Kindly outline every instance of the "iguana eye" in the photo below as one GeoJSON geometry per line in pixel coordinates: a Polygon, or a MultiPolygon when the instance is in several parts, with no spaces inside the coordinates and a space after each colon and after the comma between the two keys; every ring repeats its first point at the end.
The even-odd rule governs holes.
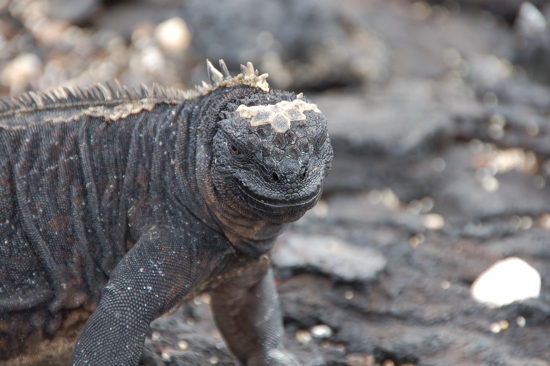
{"type": "Polygon", "coordinates": [[[240,155],[241,153],[236,146],[230,143],[227,143],[228,148],[230,152],[234,155],[240,155]]]}

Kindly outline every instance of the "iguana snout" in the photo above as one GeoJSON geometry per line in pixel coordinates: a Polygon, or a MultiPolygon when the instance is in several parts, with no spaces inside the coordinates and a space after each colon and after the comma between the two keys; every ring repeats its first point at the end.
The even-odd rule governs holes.
{"type": "Polygon", "coordinates": [[[298,180],[302,180],[306,177],[307,171],[307,165],[299,163],[300,161],[290,158],[284,158],[278,165],[279,169],[274,171],[272,174],[273,179],[276,181],[281,181],[287,183],[293,183],[298,180]]]}

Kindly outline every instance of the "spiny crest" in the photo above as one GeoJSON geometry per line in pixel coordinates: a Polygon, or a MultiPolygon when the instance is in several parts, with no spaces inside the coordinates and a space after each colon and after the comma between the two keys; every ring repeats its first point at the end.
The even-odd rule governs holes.
{"type": "Polygon", "coordinates": [[[154,83],[151,89],[142,84],[139,90],[132,87],[121,86],[119,82],[115,80],[114,86],[110,83],[103,84],[99,83],[94,85],[90,88],[84,89],[77,87],[61,87],[45,92],[28,92],[16,97],[0,99],[0,118],[15,114],[35,111],[43,109],[50,109],[61,107],[68,108],[72,107],[102,105],[115,105],[138,100],[150,104],[155,104],[159,103],[174,104],[180,103],[182,100],[191,98],[195,94],[191,91],[184,91],[172,88],[164,88],[154,83]]]}
{"type": "Polygon", "coordinates": [[[253,63],[249,62],[245,65],[241,65],[241,73],[233,77],[230,74],[224,60],[219,60],[221,72],[215,68],[209,60],[206,60],[208,76],[211,84],[204,83],[203,86],[210,89],[205,91],[208,92],[223,86],[229,87],[237,85],[246,85],[259,88],[267,92],[270,90],[267,81],[268,74],[266,73],[259,75],[258,69],[254,69],[253,63]]]}
{"type": "Polygon", "coordinates": [[[269,86],[266,80],[268,74],[259,75],[258,70],[255,70],[252,63],[248,62],[246,66],[241,65],[241,73],[232,77],[224,61],[219,60],[221,71],[217,70],[208,59],[207,62],[207,70],[210,84],[205,82],[191,90],[183,90],[161,87],[154,83],[151,89],[142,84],[138,90],[132,87],[121,86],[119,82],[115,80],[115,85],[98,83],[87,89],[76,87],[61,87],[45,92],[28,92],[17,97],[0,99],[0,118],[11,115],[47,109],[74,107],[82,106],[111,105],[134,103],[138,100],[141,104],[153,105],[162,103],[167,104],[178,104],[185,100],[192,99],[209,93],[221,87],[231,87],[239,85],[246,85],[259,88],[265,91],[269,91],[269,86]]]}

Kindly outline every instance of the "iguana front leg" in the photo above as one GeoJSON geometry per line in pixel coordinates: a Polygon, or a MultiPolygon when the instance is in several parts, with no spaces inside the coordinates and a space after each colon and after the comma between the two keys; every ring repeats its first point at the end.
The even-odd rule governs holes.
{"type": "Polygon", "coordinates": [[[263,256],[254,268],[249,268],[246,272],[230,280],[211,291],[212,299],[212,307],[216,322],[231,350],[238,359],[246,366],[297,366],[301,364],[283,348],[283,327],[280,307],[272,272],[269,266],[269,260],[268,256],[263,256]]]}
{"type": "Polygon", "coordinates": [[[138,365],[146,335],[151,321],[174,306],[187,294],[209,279],[218,268],[223,267],[223,259],[228,257],[227,252],[230,244],[213,234],[207,244],[201,240],[193,240],[183,232],[173,229],[152,230],[143,235],[117,266],[111,275],[109,282],[103,291],[98,308],[88,320],[74,348],[70,365],[138,365]]]}

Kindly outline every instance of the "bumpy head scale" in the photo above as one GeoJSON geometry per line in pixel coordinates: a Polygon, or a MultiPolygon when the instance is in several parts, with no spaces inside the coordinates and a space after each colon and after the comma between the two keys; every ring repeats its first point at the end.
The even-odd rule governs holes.
{"type": "Polygon", "coordinates": [[[301,99],[302,95],[300,94],[293,102],[283,101],[273,105],[248,106],[242,105],[239,106],[236,111],[239,112],[241,118],[251,118],[251,126],[257,126],[265,124],[270,124],[275,131],[279,133],[283,133],[289,130],[291,125],[289,122],[299,120],[305,120],[306,118],[304,111],[311,110],[320,114],[320,111],[314,103],[308,103],[301,99]]]}

